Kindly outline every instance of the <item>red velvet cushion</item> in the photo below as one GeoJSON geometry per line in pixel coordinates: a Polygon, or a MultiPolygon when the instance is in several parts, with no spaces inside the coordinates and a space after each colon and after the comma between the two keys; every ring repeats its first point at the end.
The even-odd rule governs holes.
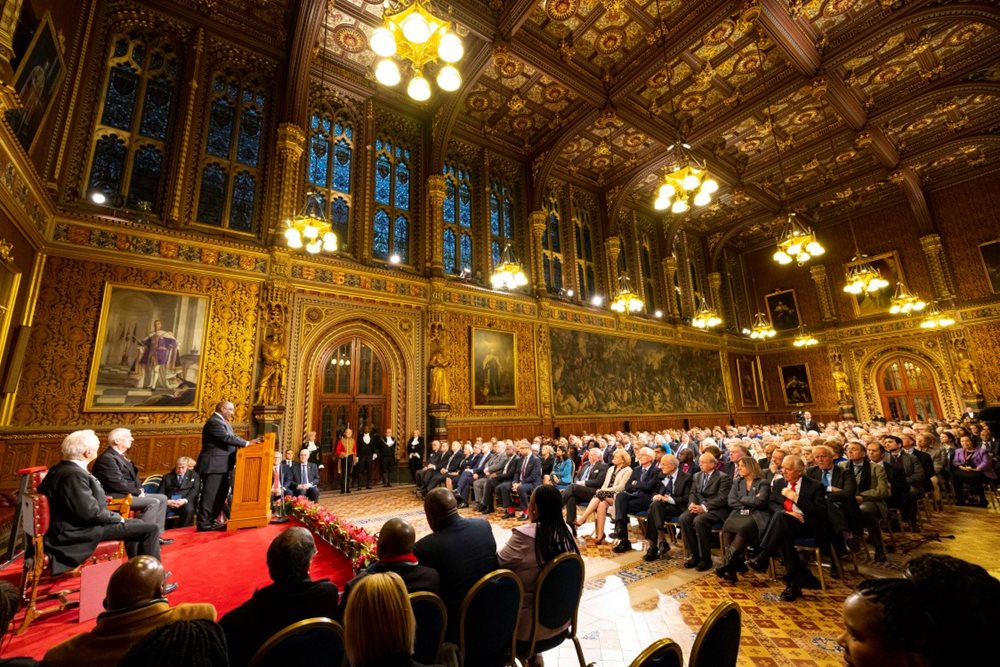
{"type": "Polygon", "coordinates": [[[104,542],[99,542],[94,552],[90,558],[90,560],[114,560],[118,558],[119,554],[120,542],[114,541],[102,541],[104,542]]]}
{"type": "Polygon", "coordinates": [[[49,529],[50,519],[49,499],[43,493],[33,494],[33,510],[35,531],[35,535],[45,535],[49,529]]]}

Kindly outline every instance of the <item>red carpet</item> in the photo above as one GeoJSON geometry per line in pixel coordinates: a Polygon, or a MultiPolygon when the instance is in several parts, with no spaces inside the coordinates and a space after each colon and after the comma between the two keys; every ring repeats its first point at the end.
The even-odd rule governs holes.
{"type": "MultiPolygon", "coordinates": [[[[270,583],[266,566],[266,550],[272,538],[291,524],[271,525],[257,529],[246,529],[234,532],[196,532],[194,528],[170,530],[164,536],[176,539],[175,543],[163,548],[162,555],[165,568],[173,573],[172,579],[181,585],[169,598],[172,605],[187,602],[209,602],[215,605],[220,617],[249,598],[255,590],[270,583]]],[[[2,657],[26,656],[40,659],[48,648],[80,632],[92,629],[96,620],[78,624],[78,611],[70,610],[32,623],[24,635],[14,637],[3,647],[2,657]]],[[[353,576],[350,561],[338,551],[324,542],[317,540],[318,553],[313,562],[311,573],[314,579],[329,578],[342,590],[346,582],[353,576]]],[[[18,586],[21,563],[17,562],[7,568],[0,576],[18,586]]],[[[24,614],[19,614],[13,627],[17,628],[24,614]]]]}

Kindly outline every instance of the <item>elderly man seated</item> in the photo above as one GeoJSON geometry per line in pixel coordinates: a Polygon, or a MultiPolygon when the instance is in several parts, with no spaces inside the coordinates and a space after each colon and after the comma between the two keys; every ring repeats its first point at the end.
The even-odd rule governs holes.
{"type": "Polygon", "coordinates": [[[172,608],[164,598],[164,570],[159,561],[151,556],[140,556],[121,565],[112,575],[108,583],[105,605],[107,611],[98,617],[96,626],[92,631],[79,634],[51,648],[44,656],[44,664],[51,667],[75,667],[79,665],[118,665],[134,644],[156,628],[175,621],[202,619],[216,621],[216,610],[212,604],[181,604],[172,608]]]}
{"type": "MultiPolygon", "coordinates": [[[[52,561],[52,573],[57,574],[78,567],[92,554],[100,541],[124,541],[129,556],[148,555],[160,559],[159,527],[136,519],[127,519],[107,509],[105,491],[98,480],[87,469],[88,463],[96,458],[100,442],[94,430],[81,430],[69,434],[62,443],[61,448],[64,459],[50,469],[37,490],[49,498],[50,526],[45,536],[45,549],[52,561]]],[[[176,583],[166,587],[166,594],[176,588],[176,583]]]]}
{"type": "MultiPolygon", "coordinates": [[[[167,499],[168,515],[172,511],[176,513],[179,519],[179,526],[186,527],[193,524],[197,501],[200,489],[200,478],[194,470],[195,461],[189,457],[183,456],[178,459],[173,471],[163,476],[159,488],[159,493],[164,495],[167,499]]],[[[280,460],[280,452],[275,452],[276,457],[280,460]]]]}

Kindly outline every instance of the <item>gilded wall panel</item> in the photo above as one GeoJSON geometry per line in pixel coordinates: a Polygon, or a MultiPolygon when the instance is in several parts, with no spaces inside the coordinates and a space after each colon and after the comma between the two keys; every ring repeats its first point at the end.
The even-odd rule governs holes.
{"type": "MultiPolygon", "coordinates": [[[[996,240],[1000,234],[1000,219],[995,212],[1000,209],[1000,175],[991,174],[960,187],[932,193],[931,204],[940,228],[942,242],[946,252],[948,262],[952,269],[960,301],[994,297],[979,248],[980,244],[996,240]]],[[[997,400],[995,391],[992,399],[988,396],[986,400],[997,400]]]]}
{"type": "Polygon", "coordinates": [[[956,389],[955,374],[948,359],[948,352],[940,336],[934,335],[912,340],[878,341],[850,351],[855,360],[854,367],[858,369],[859,389],[856,399],[857,417],[862,420],[869,420],[876,414],[885,416],[878,388],[878,375],[884,363],[897,356],[914,358],[931,372],[944,418],[954,417],[962,414],[961,401],[956,389]]]}
{"type": "Polygon", "coordinates": [[[12,419],[12,426],[45,426],[68,427],[72,425],[105,426],[129,424],[175,424],[200,422],[216,402],[224,398],[233,401],[236,407],[235,422],[240,423],[248,420],[255,354],[255,318],[246,314],[256,312],[260,285],[228,279],[53,257],[48,260],[38,298],[36,314],[12,419]],[[209,349],[205,351],[201,413],[118,413],[114,412],[86,413],[82,411],[91,358],[101,311],[104,286],[106,282],[210,296],[209,349]]]}
{"type": "Polygon", "coordinates": [[[553,327],[551,331],[552,399],[555,413],[560,416],[606,413],[652,414],[669,412],[706,413],[727,412],[727,403],[720,359],[718,351],[553,327]]]}
{"type": "Polygon", "coordinates": [[[765,390],[765,396],[769,410],[775,412],[780,412],[784,410],[794,411],[798,409],[787,404],[779,367],[800,364],[808,364],[809,388],[814,402],[807,407],[812,411],[837,411],[837,395],[832,375],[832,368],[826,349],[820,345],[807,349],[789,349],[771,354],[760,355],[760,368],[765,390]]]}
{"type": "Polygon", "coordinates": [[[536,333],[532,322],[502,319],[496,317],[462,312],[449,312],[446,316],[444,351],[448,360],[451,407],[450,418],[474,417],[483,419],[539,415],[536,371],[535,344],[536,333]],[[517,408],[472,409],[470,353],[472,327],[511,332],[515,333],[516,357],[518,361],[516,372],[517,396],[517,408]]]}
{"type": "Polygon", "coordinates": [[[1000,403],[1000,375],[996,372],[1000,365],[1000,322],[971,326],[966,329],[966,335],[972,358],[978,371],[977,376],[984,397],[987,403],[993,404],[1000,403]]]}

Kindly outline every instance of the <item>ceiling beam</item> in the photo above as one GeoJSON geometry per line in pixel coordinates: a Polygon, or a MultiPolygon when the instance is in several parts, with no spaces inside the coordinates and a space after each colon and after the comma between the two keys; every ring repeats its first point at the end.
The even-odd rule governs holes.
{"type": "Polygon", "coordinates": [[[501,39],[508,40],[519,31],[537,4],[537,0],[513,0],[506,3],[498,18],[496,34],[501,39]]]}
{"type": "Polygon", "coordinates": [[[448,101],[438,110],[433,119],[431,132],[432,144],[429,167],[429,174],[440,174],[447,151],[448,142],[454,128],[456,120],[464,106],[466,96],[473,89],[491,61],[492,49],[489,43],[480,43],[481,45],[471,56],[464,66],[466,70],[460,89],[448,97],[448,101]]]}
{"type": "Polygon", "coordinates": [[[577,116],[575,120],[565,125],[559,137],[547,152],[535,158],[536,163],[540,158],[541,162],[537,169],[533,168],[532,187],[530,195],[531,211],[540,210],[543,204],[545,184],[563,148],[572,138],[585,129],[599,117],[600,113],[599,109],[590,109],[577,116]]]}
{"type": "Polygon", "coordinates": [[[327,0],[302,0],[296,19],[287,68],[287,85],[285,97],[286,103],[282,121],[294,124],[305,130],[308,113],[308,95],[313,48],[317,41],[318,35],[326,20],[327,0]]]}

